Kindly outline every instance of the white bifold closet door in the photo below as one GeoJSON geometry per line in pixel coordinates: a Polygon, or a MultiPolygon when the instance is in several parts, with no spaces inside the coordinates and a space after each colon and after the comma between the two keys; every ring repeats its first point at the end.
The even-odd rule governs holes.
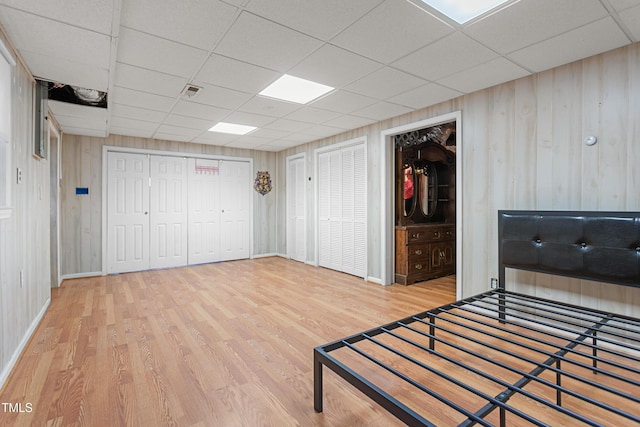
{"type": "Polygon", "coordinates": [[[250,257],[251,201],[251,163],[246,161],[212,160],[108,151],[107,156],[107,274],[146,270],[150,268],[167,268],[202,263],[246,258],[250,257]]]}
{"type": "Polygon", "coordinates": [[[288,257],[296,261],[305,262],[306,258],[306,235],[305,200],[306,189],[305,174],[305,157],[297,157],[287,160],[287,174],[286,178],[287,192],[287,226],[286,230],[287,236],[287,253],[288,257]]]}
{"type": "Polygon", "coordinates": [[[222,179],[221,198],[221,260],[231,260],[248,258],[250,254],[250,210],[252,193],[251,170],[249,162],[229,161],[223,161],[220,166],[222,179]]]}
{"type": "Polygon", "coordinates": [[[189,264],[196,264],[212,262],[220,260],[220,225],[221,209],[220,190],[221,186],[220,167],[220,160],[212,160],[196,159],[190,158],[188,162],[189,192],[188,200],[189,208],[189,264]]]}
{"type": "Polygon", "coordinates": [[[107,273],[113,273],[145,270],[149,268],[149,164],[148,155],[116,152],[108,152],[107,215],[107,251],[107,273]]]}
{"type": "Polygon", "coordinates": [[[251,175],[250,163],[241,161],[189,159],[189,264],[194,264],[248,258],[250,254],[250,237],[251,175]]]}
{"type": "Polygon", "coordinates": [[[150,233],[150,268],[164,268],[184,266],[188,264],[187,244],[188,240],[187,227],[187,162],[186,158],[163,156],[150,156],[150,205],[149,209],[150,233]]]}
{"type": "Polygon", "coordinates": [[[366,178],[366,163],[364,142],[355,145],[324,152],[318,154],[318,265],[366,278],[366,178]]]}

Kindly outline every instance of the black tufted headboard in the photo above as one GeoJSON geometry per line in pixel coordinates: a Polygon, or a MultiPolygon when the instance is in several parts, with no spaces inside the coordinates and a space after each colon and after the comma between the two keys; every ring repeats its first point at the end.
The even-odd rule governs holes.
{"type": "Polygon", "coordinates": [[[505,288],[505,268],[519,269],[636,287],[640,287],[640,212],[580,212],[558,211],[518,211],[500,210],[498,223],[499,233],[499,286],[505,288]]]}

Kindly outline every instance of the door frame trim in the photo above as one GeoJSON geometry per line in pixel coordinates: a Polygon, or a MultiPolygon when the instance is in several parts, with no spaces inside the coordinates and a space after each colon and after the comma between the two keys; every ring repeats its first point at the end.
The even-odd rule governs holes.
{"type": "Polygon", "coordinates": [[[462,257],[463,206],[462,201],[463,175],[462,112],[459,110],[414,122],[382,130],[380,134],[380,140],[382,145],[380,162],[381,166],[381,228],[380,251],[381,279],[384,286],[394,283],[395,245],[395,235],[394,230],[395,224],[394,203],[395,197],[394,173],[395,167],[395,150],[393,142],[393,136],[403,133],[453,121],[456,121],[456,181],[455,185],[456,193],[456,289],[457,299],[462,299],[462,274],[463,270],[462,257]]]}
{"type": "MultiPolygon", "coordinates": [[[[249,157],[239,157],[207,154],[160,150],[134,148],[104,145],[102,151],[102,208],[101,212],[102,232],[102,260],[101,275],[107,275],[108,256],[107,235],[107,194],[108,172],[108,164],[107,153],[112,152],[131,153],[161,156],[166,156],[233,161],[248,162],[253,175],[254,165],[254,159],[249,157]]],[[[250,198],[250,227],[250,258],[254,257],[254,197],[250,198]]]]}

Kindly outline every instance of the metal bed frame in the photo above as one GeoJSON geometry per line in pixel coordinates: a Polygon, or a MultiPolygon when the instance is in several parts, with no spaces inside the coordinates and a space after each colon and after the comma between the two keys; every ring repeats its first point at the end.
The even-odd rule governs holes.
{"type": "Polygon", "coordinates": [[[433,309],[314,348],[314,407],[317,413],[323,411],[323,365],[330,369],[407,425],[432,426],[435,419],[446,425],[546,425],[553,423],[592,425],[629,425],[640,421],[640,319],[558,302],[505,290],[506,268],[519,269],[640,288],[640,212],[624,212],[499,211],[499,288],[433,309]]]}

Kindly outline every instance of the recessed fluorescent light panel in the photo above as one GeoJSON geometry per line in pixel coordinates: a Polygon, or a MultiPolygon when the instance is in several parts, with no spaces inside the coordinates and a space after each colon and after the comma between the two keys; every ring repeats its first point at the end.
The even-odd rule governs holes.
{"type": "Polygon", "coordinates": [[[422,0],[422,2],[432,7],[459,23],[462,24],[476,17],[496,8],[510,0],[422,0]]]}
{"type": "Polygon", "coordinates": [[[223,133],[240,135],[244,135],[256,129],[256,127],[244,125],[220,122],[215,125],[209,129],[209,131],[223,133]]]}
{"type": "Polygon", "coordinates": [[[300,78],[285,74],[273,83],[259,93],[264,96],[292,102],[305,104],[327,93],[335,88],[300,78]]]}

